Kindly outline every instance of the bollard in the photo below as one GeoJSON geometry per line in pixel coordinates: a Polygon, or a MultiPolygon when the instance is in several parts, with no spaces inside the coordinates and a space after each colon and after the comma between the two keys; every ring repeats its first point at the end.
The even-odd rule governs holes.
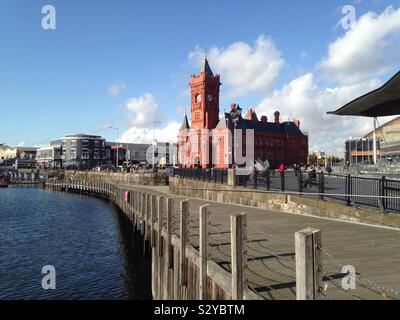
{"type": "Polygon", "coordinates": [[[181,277],[180,280],[180,286],[187,286],[188,279],[187,278],[186,252],[186,247],[188,242],[188,238],[189,206],[189,200],[185,200],[180,202],[180,251],[179,268],[181,277]]]}
{"type": "Polygon", "coordinates": [[[200,300],[207,300],[207,265],[208,257],[209,237],[209,233],[208,229],[210,221],[209,217],[210,215],[209,209],[209,205],[205,205],[200,207],[199,211],[200,231],[200,238],[199,242],[200,248],[199,247],[200,255],[200,266],[199,289],[199,296],[200,300]]]}
{"type": "Polygon", "coordinates": [[[244,300],[244,291],[247,285],[244,275],[244,269],[247,268],[247,215],[243,213],[242,214],[232,215],[231,218],[231,257],[232,279],[232,300],[244,300]]]}
{"type": "Polygon", "coordinates": [[[306,229],[295,233],[295,248],[296,270],[296,294],[297,300],[319,300],[323,297],[322,278],[322,259],[321,250],[322,246],[321,239],[321,231],[311,228],[306,229]]]}

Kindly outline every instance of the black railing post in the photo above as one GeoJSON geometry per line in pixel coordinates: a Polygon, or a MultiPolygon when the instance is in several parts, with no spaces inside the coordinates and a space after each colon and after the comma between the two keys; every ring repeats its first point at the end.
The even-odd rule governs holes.
{"type": "Polygon", "coordinates": [[[204,173],[206,173],[204,168],[203,170],[202,168],[202,178],[204,183],[206,174],[204,173]]]}
{"type": "Polygon", "coordinates": [[[224,180],[225,170],[226,169],[221,170],[221,184],[224,184],[224,180]]]}
{"type": "Polygon", "coordinates": [[[212,175],[211,168],[209,168],[208,171],[208,182],[212,182],[211,181],[212,176],[210,175],[212,175]]]}
{"type": "Polygon", "coordinates": [[[320,193],[319,197],[322,201],[324,198],[323,194],[324,192],[324,186],[325,182],[324,179],[325,181],[324,172],[322,171],[320,172],[319,187],[319,193],[320,193]]]}
{"type": "Polygon", "coordinates": [[[218,169],[214,169],[213,173],[214,175],[214,183],[216,184],[217,183],[217,179],[218,169]]]}
{"type": "Polygon", "coordinates": [[[247,180],[248,176],[247,175],[243,175],[244,182],[244,186],[246,189],[247,185],[247,180]]]}
{"type": "Polygon", "coordinates": [[[351,178],[352,180],[350,173],[346,178],[346,184],[345,193],[347,194],[346,199],[347,206],[350,206],[351,204],[351,198],[350,196],[352,192],[352,187],[351,178]]]}
{"type": "Polygon", "coordinates": [[[299,193],[302,193],[303,191],[303,177],[302,179],[303,174],[301,170],[302,169],[299,169],[298,178],[298,187],[299,193]]]}
{"type": "Polygon", "coordinates": [[[254,172],[254,188],[257,189],[258,188],[257,181],[257,177],[258,173],[256,169],[254,172]]]}
{"type": "Polygon", "coordinates": [[[269,192],[270,188],[270,181],[271,183],[270,178],[270,170],[267,170],[266,175],[267,173],[267,189],[269,192]]]}
{"type": "Polygon", "coordinates": [[[385,189],[386,178],[384,175],[380,181],[379,196],[382,198],[379,198],[379,200],[381,204],[382,210],[385,210],[387,206],[385,195],[386,187],[385,189]]]}
{"type": "Polygon", "coordinates": [[[281,181],[281,191],[284,192],[285,190],[285,171],[281,171],[280,173],[281,181]]]}

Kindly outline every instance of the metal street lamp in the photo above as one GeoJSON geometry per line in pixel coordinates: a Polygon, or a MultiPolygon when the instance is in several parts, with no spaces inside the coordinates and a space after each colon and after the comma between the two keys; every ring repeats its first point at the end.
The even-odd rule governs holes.
{"type": "Polygon", "coordinates": [[[116,168],[118,168],[118,162],[119,158],[118,160],[119,156],[118,158],[119,154],[118,155],[119,151],[119,142],[118,144],[119,136],[119,128],[114,127],[110,126],[108,128],[110,129],[117,130],[117,146],[116,161],[116,168]]]}
{"type": "Polygon", "coordinates": [[[155,147],[157,144],[157,142],[155,138],[155,128],[157,124],[160,124],[164,121],[159,121],[155,120],[154,122],[153,120],[153,142],[152,159],[152,166],[154,171],[155,159],[155,147]]]}

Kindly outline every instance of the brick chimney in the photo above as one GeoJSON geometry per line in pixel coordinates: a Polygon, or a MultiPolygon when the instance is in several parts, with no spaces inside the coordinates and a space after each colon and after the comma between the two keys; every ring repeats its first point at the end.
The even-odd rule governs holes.
{"type": "Polygon", "coordinates": [[[248,109],[245,119],[246,118],[248,120],[253,120],[253,118],[254,110],[251,108],[248,109]]]}
{"type": "Polygon", "coordinates": [[[261,119],[262,124],[263,123],[267,123],[268,121],[268,120],[267,116],[262,116],[261,119]]]}
{"type": "Polygon", "coordinates": [[[236,108],[236,104],[234,103],[233,102],[230,106],[231,111],[234,111],[236,108]]]}
{"type": "Polygon", "coordinates": [[[295,120],[294,123],[299,129],[300,127],[300,121],[299,120],[295,120]]]}
{"type": "Polygon", "coordinates": [[[275,124],[280,124],[280,112],[276,111],[274,114],[275,120],[275,124]]]}

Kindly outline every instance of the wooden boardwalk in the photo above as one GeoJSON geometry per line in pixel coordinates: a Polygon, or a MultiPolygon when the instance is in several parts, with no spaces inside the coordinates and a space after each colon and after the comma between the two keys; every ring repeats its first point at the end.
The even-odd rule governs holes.
{"type": "MultiPolygon", "coordinates": [[[[229,220],[231,215],[243,212],[247,213],[248,223],[248,251],[249,255],[248,268],[245,274],[251,288],[266,299],[296,299],[295,259],[294,236],[295,232],[311,227],[322,231],[323,256],[323,282],[326,299],[400,299],[400,230],[379,227],[328,219],[296,215],[253,208],[194,199],[190,199],[190,227],[193,231],[190,235],[190,243],[195,247],[199,247],[198,226],[198,219],[199,207],[206,204],[210,205],[212,227],[211,232],[212,259],[230,271],[230,231],[229,220]],[[347,265],[355,266],[356,275],[356,290],[343,290],[342,285],[343,278],[342,267],[347,265]]],[[[175,216],[178,216],[178,201],[186,199],[169,193],[168,187],[137,187],[143,190],[175,198],[175,216]]],[[[174,230],[178,233],[178,223],[174,230]]]]}
{"type": "Polygon", "coordinates": [[[206,296],[212,299],[229,299],[231,295],[231,257],[231,215],[247,213],[247,230],[246,247],[247,265],[244,269],[244,276],[252,292],[244,293],[245,297],[252,299],[259,297],[271,300],[296,300],[296,274],[295,233],[310,227],[321,230],[322,234],[322,247],[317,249],[322,258],[322,268],[315,273],[323,275],[319,299],[400,299],[400,230],[321,218],[304,216],[209,201],[192,198],[188,199],[189,215],[186,223],[181,224],[180,215],[183,211],[179,203],[187,198],[170,194],[168,187],[125,185],[120,184],[116,185],[105,181],[96,181],[89,184],[81,181],[77,184],[73,182],[50,184],[50,188],[106,197],[114,201],[134,223],[139,231],[145,221],[145,236],[150,231],[151,238],[153,261],[153,286],[159,284],[159,289],[153,287],[153,295],[157,298],[167,297],[177,299],[198,298],[200,294],[199,278],[202,272],[198,269],[202,259],[199,255],[199,207],[209,204],[210,220],[208,241],[210,254],[205,268],[212,272],[207,281],[213,294],[206,296]],[[185,262],[190,278],[190,284],[183,285],[181,268],[183,261],[180,256],[182,245],[182,225],[190,230],[187,236],[189,247],[185,246],[185,254],[191,254],[190,262],[185,262]],[[171,228],[166,226],[165,209],[156,209],[155,205],[157,196],[174,199],[171,211],[171,228]],[[342,282],[350,276],[342,269],[345,265],[355,267],[355,289],[346,289],[342,282]],[[151,210],[142,208],[143,203],[134,199],[139,194],[149,199],[151,195],[155,195],[151,210]],[[167,268],[164,260],[169,254],[172,245],[173,269],[167,268]],[[124,195],[128,190],[132,193],[128,204],[124,199],[124,195]],[[172,238],[168,241],[168,230],[171,230],[172,238]],[[160,229],[157,219],[163,222],[160,229]]]}

